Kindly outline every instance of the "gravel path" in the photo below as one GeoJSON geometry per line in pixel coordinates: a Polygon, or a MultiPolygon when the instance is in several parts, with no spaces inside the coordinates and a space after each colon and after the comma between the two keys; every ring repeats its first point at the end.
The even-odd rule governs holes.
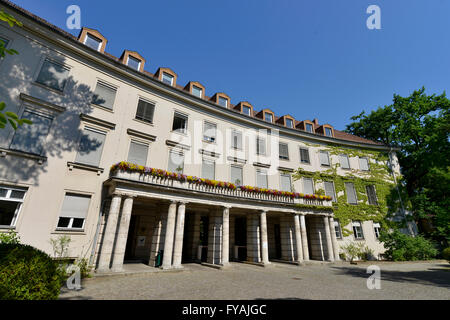
{"type": "Polygon", "coordinates": [[[435,261],[431,262],[397,263],[379,262],[363,263],[355,266],[347,263],[325,264],[315,264],[298,267],[293,265],[275,263],[266,268],[240,263],[232,263],[229,269],[219,270],[196,264],[186,264],[184,272],[165,272],[119,276],[95,277],[82,282],[83,290],[75,291],[63,290],[60,299],[136,299],[159,300],[168,299],[185,300],[270,299],[445,299],[450,300],[450,264],[444,261],[435,261]],[[366,267],[376,263],[381,269],[381,289],[368,290],[366,283],[370,274],[366,273],[366,267]]]}

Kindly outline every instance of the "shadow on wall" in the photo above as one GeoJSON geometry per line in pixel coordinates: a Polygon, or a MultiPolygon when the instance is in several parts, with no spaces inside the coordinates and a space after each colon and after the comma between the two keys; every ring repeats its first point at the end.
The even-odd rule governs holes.
{"type": "MultiPolygon", "coordinates": [[[[8,111],[16,112],[21,117],[26,106],[19,96],[23,93],[42,100],[66,108],[63,112],[54,114],[47,137],[44,141],[40,155],[48,157],[48,160],[40,164],[36,161],[22,157],[8,155],[0,161],[7,165],[0,165],[0,178],[13,182],[26,181],[35,185],[39,185],[39,178],[41,174],[47,172],[47,168],[52,160],[51,158],[61,158],[66,157],[68,161],[75,161],[75,156],[67,156],[67,153],[77,152],[79,142],[82,132],[80,128],[80,114],[91,114],[93,109],[91,102],[93,93],[88,85],[75,81],[72,76],[68,77],[64,89],[64,94],[60,94],[53,91],[34,84],[36,70],[40,62],[35,60],[31,67],[24,65],[20,56],[7,56],[0,66],[2,77],[0,84],[0,100],[5,101],[8,111]]],[[[10,126],[0,131],[0,146],[6,149],[10,148],[12,140],[24,140],[28,137],[36,136],[42,133],[42,126],[37,122],[27,128],[25,124],[15,132],[10,126]],[[22,138],[14,137],[21,130],[26,132],[22,138]]],[[[45,56],[54,57],[56,53],[31,42],[32,51],[40,53],[38,57],[45,56]]],[[[98,141],[87,138],[82,145],[85,152],[94,151],[102,144],[98,141]]],[[[61,172],[55,172],[55,176],[64,174],[67,166],[57,168],[61,172]]],[[[58,61],[65,62],[63,58],[59,55],[58,61]]]]}
{"type": "MultiPolygon", "coordinates": [[[[386,270],[381,267],[381,280],[386,281],[406,283],[410,282],[411,283],[449,288],[450,288],[450,269],[448,265],[447,268],[428,268],[425,270],[401,271],[393,270],[386,270]]],[[[337,267],[333,267],[337,272],[343,275],[348,275],[360,278],[367,279],[369,276],[365,268],[337,267]]],[[[430,266],[436,267],[436,265],[430,264],[430,266]]]]}

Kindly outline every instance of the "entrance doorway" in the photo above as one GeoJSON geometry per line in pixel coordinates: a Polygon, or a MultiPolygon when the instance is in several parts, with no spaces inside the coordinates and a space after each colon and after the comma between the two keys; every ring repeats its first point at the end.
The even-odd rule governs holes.
{"type": "MultiPolygon", "coordinates": [[[[246,261],[247,259],[247,219],[246,217],[236,217],[235,220],[235,232],[234,236],[235,242],[235,251],[236,252],[237,249],[237,260],[240,261],[246,261]]],[[[235,253],[234,252],[234,257],[236,260],[236,253],[235,253]]]]}
{"type": "Polygon", "coordinates": [[[126,246],[125,255],[124,260],[133,260],[137,257],[135,256],[136,240],[137,236],[136,235],[139,216],[133,215],[131,215],[129,228],[126,246]]]}
{"type": "Polygon", "coordinates": [[[281,238],[280,228],[280,224],[274,224],[274,232],[275,250],[275,258],[277,259],[281,259],[282,255],[281,238]]]}

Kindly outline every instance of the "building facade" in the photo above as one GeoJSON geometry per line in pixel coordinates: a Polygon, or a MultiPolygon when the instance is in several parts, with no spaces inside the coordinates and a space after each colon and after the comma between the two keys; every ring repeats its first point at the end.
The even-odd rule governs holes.
{"type": "Polygon", "coordinates": [[[22,27],[11,27],[0,21],[0,39],[20,53],[0,59],[0,100],[6,103],[6,109],[32,121],[33,125],[20,127],[16,132],[10,127],[0,130],[0,232],[16,229],[23,242],[53,254],[51,240],[65,234],[70,237],[69,257],[87,257],[98,271],[120,271],[125,261],[141,261],[153,267],[176,268],[189,260],[224,266],[233,260],[267,264],[272,260],[299,263],[309,260],[339,261],[342,245],[354,241],[363,243],[372,249],[375,259],[385,250],[377,239],[386,213],[386,196],[399,170],[395,152],[387,146],[336,130],[329,124],[320,125],[318,120],[297,120],[288,115],[278,117],[269,109],[255,110],[247,100],[234,104],[226,93],[207,95],[205,86],[193,80],[181,86],[173,69],[160,67],[153,74],[145,70],[149,63],[140,53],[125,49],[120,59],[105,52],[107,40],[98,30],[85,28],[75,37],[7,1],[0,1],[0,8],[23,23],[22,27]]]}

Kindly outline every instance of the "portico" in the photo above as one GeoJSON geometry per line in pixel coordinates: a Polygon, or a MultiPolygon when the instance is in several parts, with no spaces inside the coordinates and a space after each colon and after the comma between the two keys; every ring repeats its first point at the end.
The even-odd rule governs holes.
{"type": "Polygon", "coordinates": [[[138,259],[151,266],[165,269],[182,268],[182,262],[195,261],[220,266],[227,266],[230,260],[251,262],[265,266],[270,264],[270,260],[282,260],[299,264],[310,259],[334,261],[337,254],[337,244],[334,236],[332,214],[327,209],[328,203],[321,202],[325,210],[310,210],[300,206],[291,199],[263,197],[255,198],[225,194],[219,190],[193,190],[184,185],[166,181],[146,181],[139,177],[126,173],[127,177],[122,174],[116,174],[104,183],[111,203],[104,208],[104,219],[97,252],[97,272],[121,272],[124,261],[138,259]]]}

